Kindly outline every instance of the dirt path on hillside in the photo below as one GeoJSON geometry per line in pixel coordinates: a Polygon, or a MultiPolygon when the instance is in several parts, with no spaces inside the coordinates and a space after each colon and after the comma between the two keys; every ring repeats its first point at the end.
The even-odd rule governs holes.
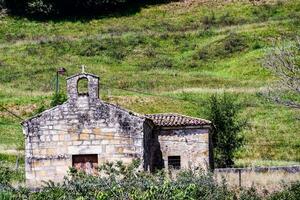
{"type": "Polygon", "coordinates": [[[234,93],[245,93],[249,94],[266,91],[269,89],[266,87],[257,87],[255,88],[185,88],[176,90],[169,92],[165,92],[162,94],[167,94],[174,93],[174,94],[186,92],[193,93],[221,93],[225,92],[234,93]]]}

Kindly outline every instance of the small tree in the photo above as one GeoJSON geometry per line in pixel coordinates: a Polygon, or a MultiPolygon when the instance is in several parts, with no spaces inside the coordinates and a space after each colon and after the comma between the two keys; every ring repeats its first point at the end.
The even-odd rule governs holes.
{"type": "Polygon", "coordinates": [[[224,93],[221,97],[215,94],[210,97],[209,114],[209,118],[213,123],[215,128],[212,137],[212,141],[214,149],[214,158],[216,167],[232,167],[234,163],[233,158],[234,158],[234,154],[243,144],[244,138],[239,134],[245,125],[245,121],[238,120],[238,113],[241,108],[239,104],[237,104],[233,98],[227,94],[224,93]]]}
{"type": "Polygon", "coordinates": [[[300,103],[297,101],[291,98],[286,99],[281,97],[281,91],[289,91],[299,98],[300,92],[300,38],[298,38],[294,45],[283,45],[274,47],[267,55],[264,60],[264,67],[270,70],[279,80],[279,84],[273,86],[272,89],[274,92],[268,91],[270,92],[266,95],[270,99],[277,103],[285,105],[289,107],[300,109],[300,103]]]}

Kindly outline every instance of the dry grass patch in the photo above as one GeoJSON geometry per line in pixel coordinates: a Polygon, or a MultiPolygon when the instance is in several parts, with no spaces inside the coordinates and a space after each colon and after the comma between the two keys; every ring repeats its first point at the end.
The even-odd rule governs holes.
{"type": "MultiPolygon", "coordinates": [[[[265,193],[267,190],[270,194],[272,192],[281,190],[283,185],[286,184],[294,182],[300,180],[300,173],[289,173],[281,171],[278,171],[274,172],[242,172],[241,175],[241,186],[247,188],[249,188],[253,186],[261,193],[265,193]]],[[[239,174],[237,173],[229,172],[231,173],[220,172],[216,172],[215,174],[215,178],[220,184],[222,181],[222,179],[225,179],[228,184],[230,188],[237,189],[239,186],[239,174]]]]}

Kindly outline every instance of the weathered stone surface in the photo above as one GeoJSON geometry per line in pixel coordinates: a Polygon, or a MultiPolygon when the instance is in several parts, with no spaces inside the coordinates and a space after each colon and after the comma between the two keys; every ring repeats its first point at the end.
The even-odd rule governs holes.
{"type": "MultiPolygon", "coordinates": [[[[98,99],[98,87],[99,78],[93,75],[87,74],[79,74],[68,79],[67,80],[68,101],[63,104],[46,111],[22,123],[26,140],[26,179],[29,186],[35,187],[40,186],[43,180],[48,180],[49,177],[59,177],[56,181],[60,181],[63,176],[67,175],[67,169],[72,166],[72,155],[85,154],[97,154],[105,158],[112,158],[112,154],[119,154],[118,160],[128,161],[133,159],[132,156],[125,154],[124,150],[128,144],[131,146],[137,145],[134,152],[138,158],[143,159],[143,152],[142,143],[144,118],[111,104],[106,103],[98,99]],[[77,94],[77,81],[82,78],[88,78],[88,94],[84,95],[77,94]],[[121,138],[125,138],[124,144],[119,143],[121,138]]],[[[98,163],[101,164],[101,159],[98,163]]]]}
{"type": "Polygon", "coordinates": [[[186,168],[192,169],[199,168],[207,169],[209,166],[209,158],[206,152],[208,152],[209,148],[209,139],[208,141],[209,129],[190,129],[186,130],[176,129],[171,130],[161,130],[158,134],[160,145],[165,166],[168,166],[168,156],[180,156],[181,160],[181,167],[186,168]]]}
{"type": "Polygon", "coordinates": [[[154,127],[152,134],[156,137],[147,138],[149,145],[147,153],[150,152],[147,156],[148,160],[146,161],[151,172],[155,170],[155,169],[166,168],[168,169],[169,165],[169,156],[180,156],[180,168],[193,169],[201,168],[206,170],[212,167],[212,158],[208,152],[211,152],[210,139],[209,135],[210,133],[210,129],[211,128],[207,127],[196,126],[187,128],[183,127],[154,127]]]}

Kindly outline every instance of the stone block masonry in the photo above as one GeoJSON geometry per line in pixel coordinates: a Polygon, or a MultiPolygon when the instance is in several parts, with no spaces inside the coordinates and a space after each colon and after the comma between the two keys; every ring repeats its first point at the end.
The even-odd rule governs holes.
{"type": "Polygon", "coordinates": [[[173,127],[166,130],[162,129],[158,131],[158,139],[160,144],[160,148],[162,152],[162,156],[164,161],[164,166],[169,166],[169,156],[180,156],[180,164],[181,168],[191,169],[195,169],[199,168],[208,169],[209,167],[209,129],[198,128],[186,129],[181,129],[177,127],[173,127]]]}
{"type": "Polygon", "coordinates": [[[80,74],[72,77],[67,80],[68,100],[63,104],[46,111],[24,122],[23,123],[23,130],[26,137],[25,147],[26,157],[26,181],[29,186],[34,187],[39,187],[43,181],[51,180],[60,182],[67,173],[69,167],[72,167],[72,155],[87,155],[96,154],[101,158],[101,162],[120,160],[126,163],[135,158],[143,159],[143,128],[144,118],[111,104],[106,103],[98,99],[98,77],[88,74],[80,74]],[[88,94],[82,95],[78,94],[77,89],[77,82],[81,79],[88,79],[88,94]]]}

